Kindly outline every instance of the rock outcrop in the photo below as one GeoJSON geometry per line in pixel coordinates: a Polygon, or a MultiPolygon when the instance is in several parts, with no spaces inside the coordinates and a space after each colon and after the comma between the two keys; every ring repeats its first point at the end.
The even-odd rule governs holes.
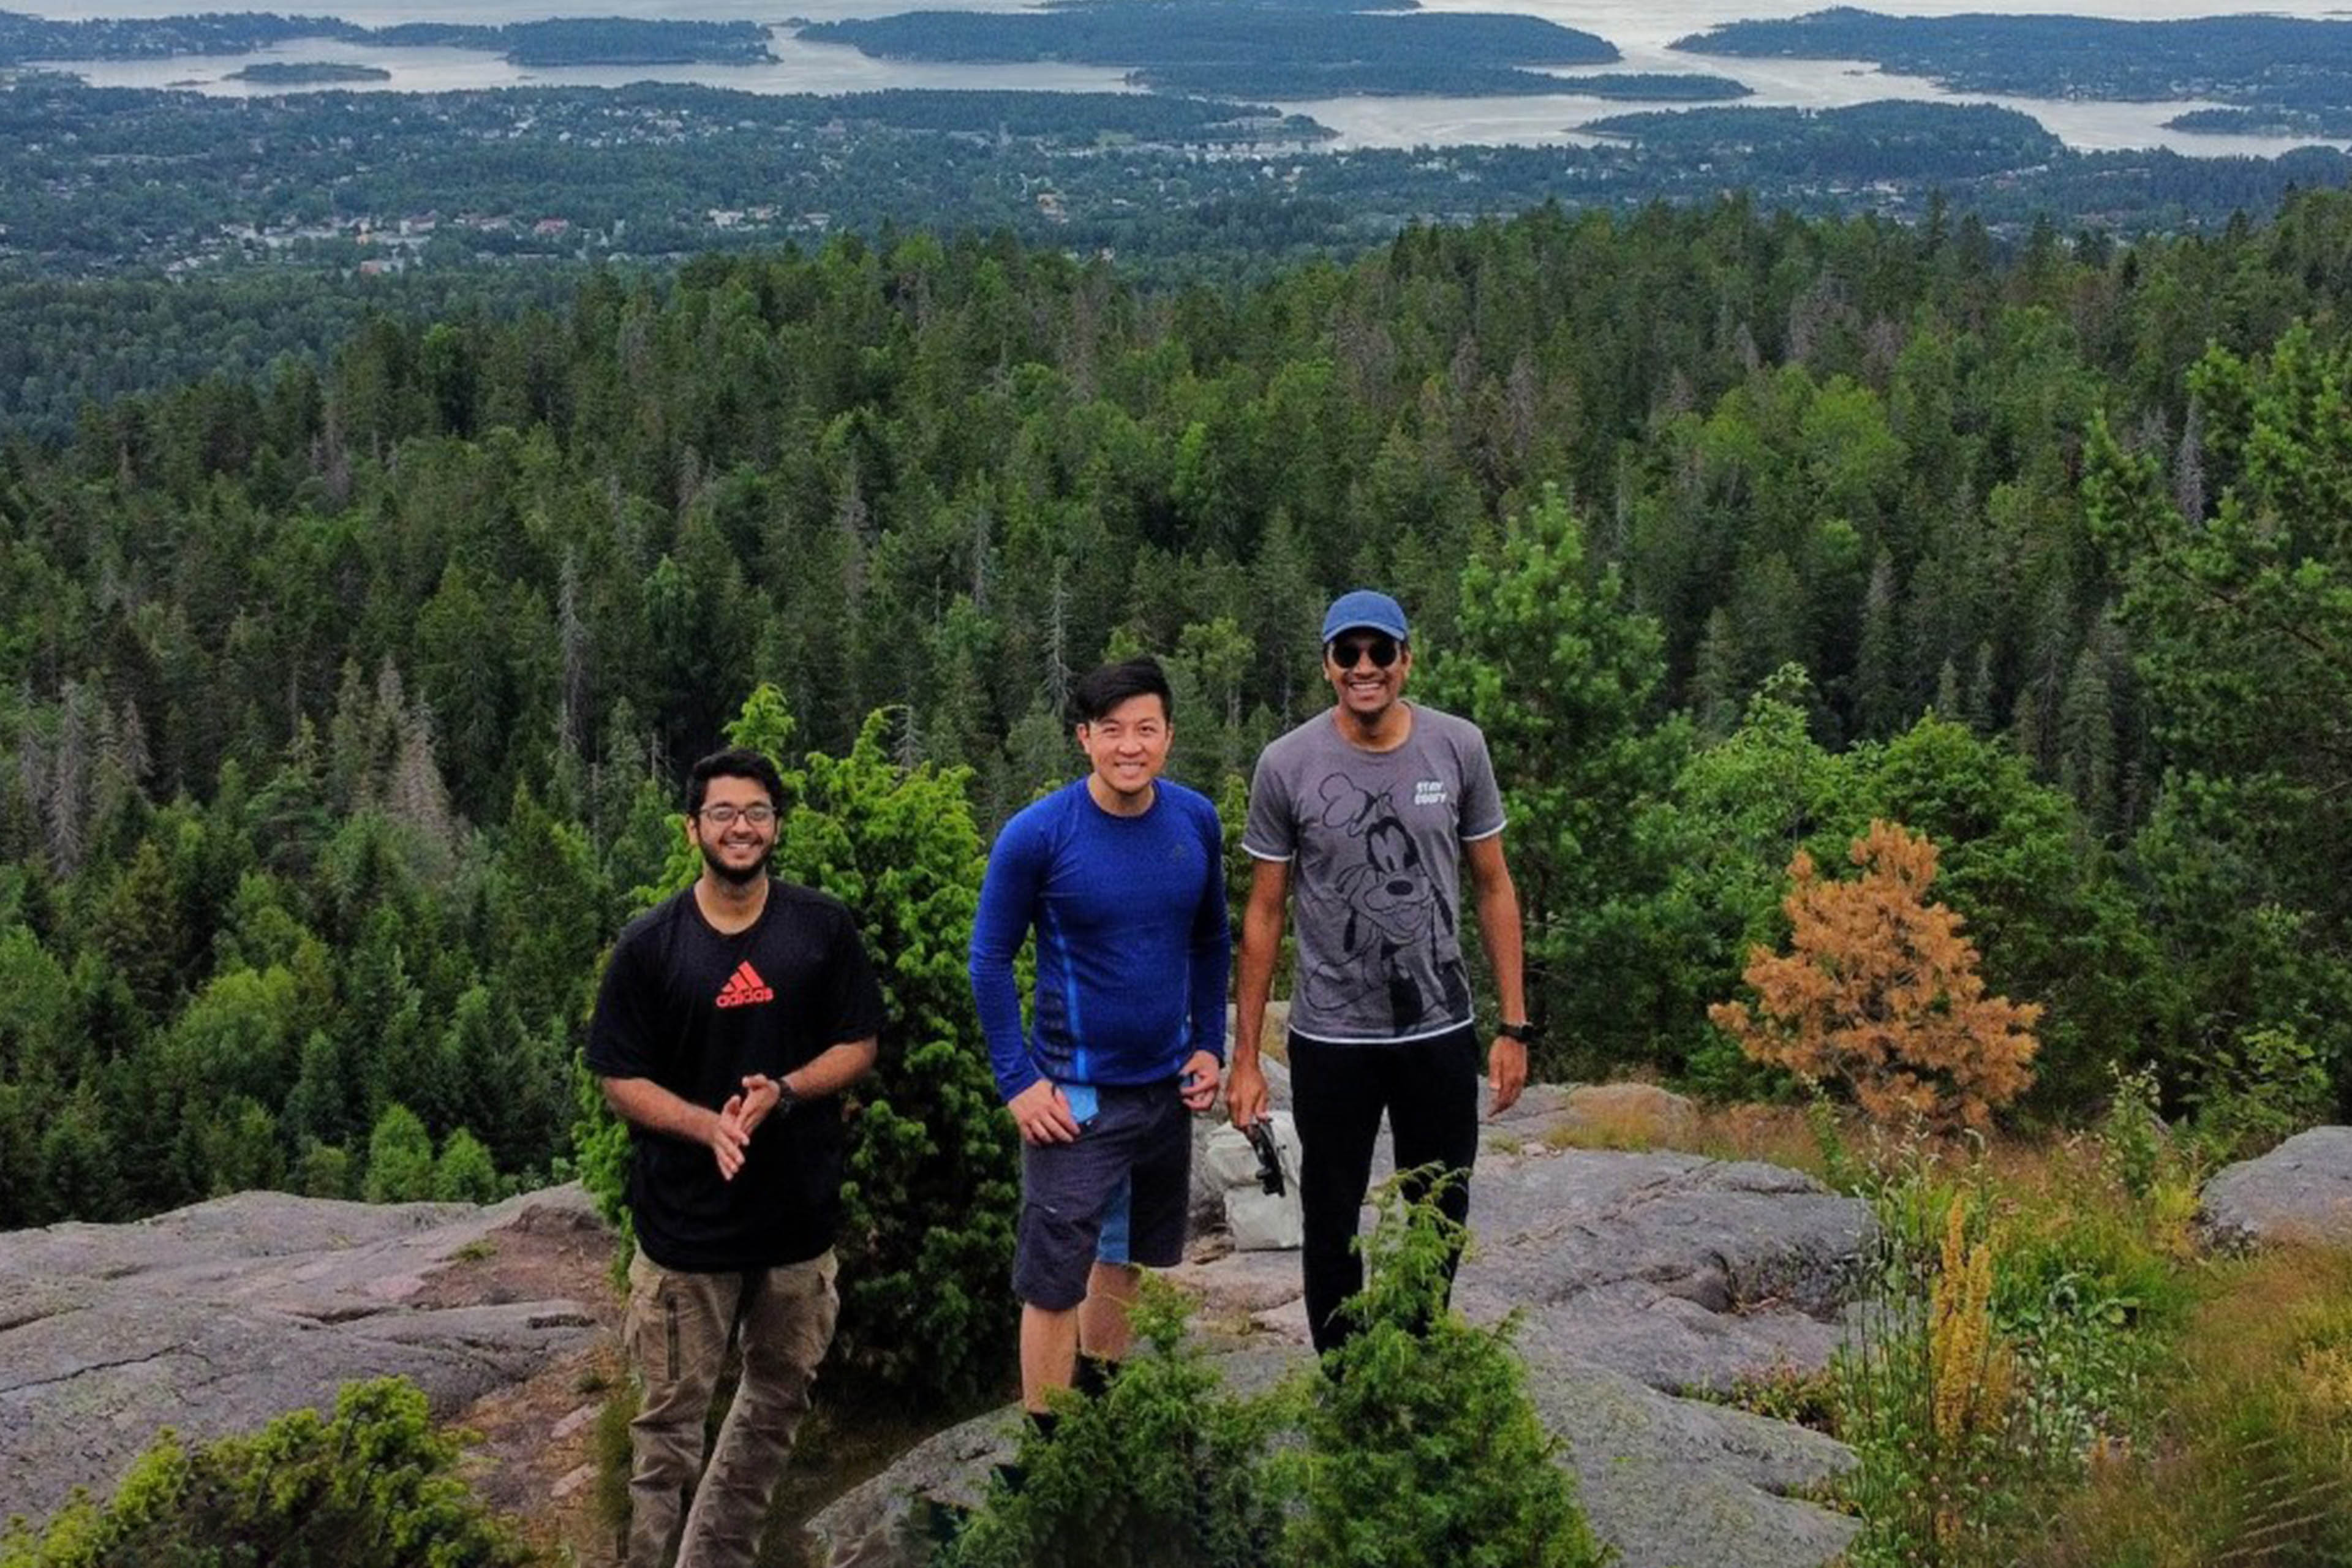
{"type": "MultiPolygon", "coordinates": [[[[361,1205],[253,1192],[127,1226],[68,1225],[0,1237],[0,1514],[48,1512],[78,1484],[103,1490],[166,1424],[196,1441],[259,1426],[289,1408],[324,1405],[348,1379],[395,1373],[415,1379],[446,1415],[519,1384],[568,1377],[565,1363],[610,1334],[615,1301],[600,1289],[611,1237],[576,1187],[481,1209],[457,1205],[361,1205]]],[[[1836,1348],[1853,1267],[1873,1240],[1867,1208],[1782,1168],[1671,1152],[1613,1152],[1555,1147],[1591,1131],[1576,1092],[1539,1086],[1489,1129],[1473,1194],[1474,1249],[1462,1272],[1456,1300],[1480,1321],[1517,1311],[1531,1398],[1566,1447],[1597,1531],[1629,1568],[1719,1563],[1751,1568],[1820,1568],[1850,1540],[1853,1523],[1801,1500],[1853,1458],[1822,1436],[1690,1396],[1759,1373],[1820,1368],[1836,1348]]],[[[1003,1411],[939,1434],[816,1516],[820,1563],[882,1568],[919,1562],[898,1531],[915,1495],[967,1505],[1011,1447],[1016,1417],[1003,1411]]],[[[1232,1251],[1214,1239],[1171,1278],[1201,1298],[1198,1323],[1229,1386],[1255,1391],[1307,1364],[1296,1253],[1232,1251]]],[[[1674,1100],[1647,1093],[1604,1110],[1603,1133],[1633,1117],[1672,1121],[1674,1100]]],[[[2293,1167],[2290,1189],[2352,1163],[2352,1149],[2321,1140],[2322,1163],[2293,1167]]],[[[559,1434],[595,1415],[567,1384],[559,1434]]],[[[517,1443],[546,1432],[536,1412],[513,1423],[517,1443]]],[[[2301,1160],[2315,1148],[2300,1139],[2271,1158],[2301,1160]]],[[[2215,1182],[2225,1212],[2236,1185],[2215,1182]]]]}
{"type": "Polygon", "coordinates": [[[2207,1245],[2221,1250],[2240,1250],[2263,1245],[2295,1242],[2352,1247],[2352,1127],[2334,1126],[2306,1130],[2261,1157],[2228,1166],[2210,1178],[2201,1193],[2198,1226],[2207,1245]]]}
{"type": "Polygon", "coordinates": [[[530,1256],[566,1263],[535,1271],[548,1279],[579,1279],[583,1258],[609,1257],[611,1235],[576,1186],[529,1194],[487,1209],[467,1205],[369,1205],[251,1192],[119,1226],[71,1224],[0,1236],[0,1514],[46,1515],[80,1484],[103,1492],[165,1425],[193,1442],[255,1429],[289,1409],[329,1405],[341,1383],[392,1373],[414,1379],[444,1415],[595,1341],[610,1305],[535,1294],[530,1256]],[[453,1278],[500,1253],[525,1264],[499,1269],[500,1289],[455,1289],[453,1278]]]}
{"type": "MultiPolygon", "coordinates": [[[[1619,1550],[1619,1568],[1687,1568],[1699,1563],[1756,1568],[1820,1568],[1844,1549],[1855,1531],[1853,1521],[1786,1495],[1822,1482],[1853,1462],[1847,1450],[1819,1434],[1724,1406],[1665,1396],[1616,1373],[1530,1353],[1528,1394],[1549,1429],[1565,1439],[1585,1507],[1599,1533],[1619,1550]]],[[[979,1505],[991,1469],[1013,1457],[1018,1417],[1008,1410],[978,1417],[926,1440],[877,1477],[839,1498],[811,1521],[814,1561],[832,1568],[920,1568],[926,1552],[916,1499],[963,1509],[979,1505]]],[[[1229,1388],[1254,1392],[1306,1365],[1309,1352],[1298,1346],[1248,1349],[1212,1358],[1229,1388]]]]}
{"type": "MultiPolygon", "coordinates": [[[[1597,1534],[1618,1549],[1622,1568],[1736,1563],[1743,1568],[1820,1568],[1851,1540],[1854,1523],[1799,1499],[1853,1462],[1849,1451],[1818,1434],[1680,1394],[1726,1388],[1743,1376],[1824,1366],[1843,1336],[1842,1308],[1874,1232],[1867,1208],[1790,1170],[1673,1152],[1629,1153],[1551,1149],[1541,1134],[1569,1113],[1569,1094],[1549,1089],[1514,1117],[1517,1152],[1482,1154],[1473,1197],[1474,1251],[1462,1270],[1456,1301],[1477,1321],[1519,1312],[1517,1343],[1528,1363],[1530,1394],[1549,1428],[1564,1439],[1597,1534]]],[[[903,1536],[913,1497],[964,1507],[977,1501],[989,1467],[1010,1457],[1016,1418],[1003,1411],[936,1436],[811,1521],[828,1568],[910,1568],[921,1559],[903,1536]]],[[[1230,1387],[1256,1388],[1308,1360],[1296,1254],[1234,1251],[1188,1264],[1169,1276],[1199,1297],[1204,1333],[1244,1336],[1244,1348],[1213,1359],[1230,1387]]]]}

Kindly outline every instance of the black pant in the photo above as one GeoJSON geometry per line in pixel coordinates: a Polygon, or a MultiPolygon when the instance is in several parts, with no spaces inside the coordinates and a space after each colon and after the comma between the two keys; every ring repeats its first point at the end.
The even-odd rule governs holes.
{"type": "MultiPolygon", "coordinates": [[[[1476,1154],[1479,1054],[1474,1026],[1441,1036],[1403,1044],[1331,1044],[1289,1036],[1293,1113],[1300,1142],[1305,1300],[1315,1346],[1319,1353],[1342,1343],[1355,1327],[1338,1308],[1362,1287],[1362,1263],[1353,1247],[1382,1111],[1389,1113],[1398,1170],[1434,1163],[1462,1174],[1441,1196],[1441,1210],[1458,1223],[1467,1221],[1467,1178],[1476,1154]]],[[[1448,1285],[1460,1255],[1448,1265],[1448,1285]]]]}

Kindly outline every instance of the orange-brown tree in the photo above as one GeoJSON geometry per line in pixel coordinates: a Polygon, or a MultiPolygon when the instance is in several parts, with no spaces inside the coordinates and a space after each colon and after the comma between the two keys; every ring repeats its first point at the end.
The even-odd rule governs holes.
{"type": "Polygon", "coordinates": [[[1993,1112],[2031,1085],[2040,1006],[1986,994],[1977,952],[1956,912],[1927,897],[1938,858],[1934,843],[1895,823],[1875,820],[1849,853],[1862,875],[1845,882],[1822,878],[1807,852],[1799,851],[1789,868],[1793,885],[1782,906],[1792,924],[1789,950],[1784,955],[1756,945],[1743,975],[1757,1002],[1717,1005],[1708,1014],[1752,1058],[1812,1080],[1842,1079],[1866,1113],[1882,1122],[1917,1119],[1938,1130],[1988,1126],[1993,1112]]]}

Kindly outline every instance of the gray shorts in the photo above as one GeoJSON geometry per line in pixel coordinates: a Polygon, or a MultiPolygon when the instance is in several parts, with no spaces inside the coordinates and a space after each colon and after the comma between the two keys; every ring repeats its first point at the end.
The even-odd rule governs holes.
{"type": "Polygon", "coordinates": [[[1097,1261],[1170,1268],[1181,1260],[1190,1188],[1192,1127],[1174,1079],[1150,1085],[1097,1087],[1095,1115],[1083,1118],[1076,1142],[1024,1146],[1023,1196],[1013,1273],[1014,1292],[1024,1302],[1052,1311],[1069,1310],[1083,1302],[1092,1265],[1097,1261]]]}

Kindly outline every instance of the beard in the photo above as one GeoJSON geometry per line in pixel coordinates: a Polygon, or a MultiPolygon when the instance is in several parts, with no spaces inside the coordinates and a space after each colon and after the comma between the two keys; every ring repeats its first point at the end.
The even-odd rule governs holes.
{"type": "Polygon", "coordinates": [[[747,868],[737,868],[725,862],[716,846],[705,843],[698,845],[705,867],[718,879],[736,889],[746,888],[766,876],[773,855],[772,845],[747,868]]]}

